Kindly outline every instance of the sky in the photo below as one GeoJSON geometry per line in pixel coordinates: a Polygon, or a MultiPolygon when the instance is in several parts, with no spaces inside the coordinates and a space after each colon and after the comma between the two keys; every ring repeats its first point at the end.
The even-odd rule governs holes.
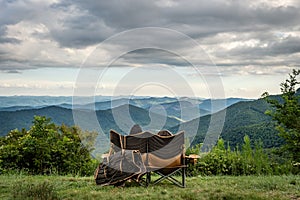
{"type": "Polygon", "coordinates": [[[208,98],[234,97],[257,98],[266,91],[272,94],[280,93],[279,85],[293,69],[300,69],[300,0],[219,0],[205,1],[187,0],[183,1],[161,0],[112,0],[108,1],[88,0],[0,0],[0,96],[21,95],[40,95],[61,96],[84,95],[189,96],[208,98]]]}

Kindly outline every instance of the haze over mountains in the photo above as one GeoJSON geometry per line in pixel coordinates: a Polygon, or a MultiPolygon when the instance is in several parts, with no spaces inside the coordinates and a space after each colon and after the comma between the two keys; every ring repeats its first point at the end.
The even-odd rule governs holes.
{"type": "MultiPolygon", "coordinates": [[[[139,124],[146,130],[150,130],[155,131],[162,128],[176,132],[180,130],[185,130],[187,136],[196,136],[188,138],[195,144],[203,141],[209,128],[214,131],[214,126],[220,126],[218,123],[210,124],[211,119],[222,115],[226,116],[221,134],[221,136],[224,140],[229,141],[231,146],[234,146],[241,143],[245,134],[247,134],[253,139],[262,139],[265,147],[270,147],[277,146],[282,142],[275,132],[273,124],[270,117],[263,113],[271,107],[262,99],[254,100],[235,98],[210,100],[210,99],[182,98],[178,99],[170,97],[115,97],[115,98],[100,96],[95,97],[96,103],[91,102],[72,105],[72,97],[53,97],[45,96],[41,97],[21,96],[13,96],[11,97],[0,97],[0,135],[6,135],[10,130],[15,129],[30,128],[34,115],[40,115],[52,118],[53,122],[58,124],[75,125],[72,109],[76,109],[77,116],[79,115],[80,127],[85,130],[101,132],[108,134],[110,129],[115,129],[123,134],[127,134],[134,123],[139,124]],[[100,127],[93,122],[93,115],[95,115],[100,127]]],[[[83,98],[81,102],[85,102],[83,98]]]]}

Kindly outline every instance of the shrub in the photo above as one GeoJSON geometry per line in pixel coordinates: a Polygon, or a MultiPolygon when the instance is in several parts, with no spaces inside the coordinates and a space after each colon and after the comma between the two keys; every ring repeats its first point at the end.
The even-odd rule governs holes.
{"type": "Polygon", "coordinates": [[[69,127],[65,125],[58,126],[51,122],[50,118],[35,116],[32,127],[27,132],[24,128],[22,131],[15,130],[11,131],[8,135],[1,139],[0,148],[0,168],[2,171],[9,170],[25,170],[32,174],[68,174],[91,175],[95,167],[95,164],[90,156],[90,152],[92,149],[82,145],[80,137],[81,131],[78,127],[69,127]]]}
{"type": "Polygon", "coordinates": [[[268,175],[273,174],[280,175],[278,174],[298,173],[297,168],[293,167],[292,163],[288,160],[281,158],[281,162],[276,161],[273,157],[273,154],[270,154],[263,149],[263,145],[261,141],[255,142],[254,148],[251,147],[251,143],[249,137],[245,135],[244,139],[244,143],[240,151],[238,147],[233,150],[230,149],[229,144],[227,149],[225,146],[224,142],[221,138],[215,147],[208,153],[201,153],[201,157],[196,165],[189,165],[188,171],[188,175],[192,176],[201,175],[268,175]]]}

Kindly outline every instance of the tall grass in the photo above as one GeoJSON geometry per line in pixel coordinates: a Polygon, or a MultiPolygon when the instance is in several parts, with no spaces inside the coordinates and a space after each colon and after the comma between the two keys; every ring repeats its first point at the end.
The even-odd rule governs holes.
{"type": "Polygon", "coordinates": [[[13,199],[21,199],[19,200],[27,199],[51,200],[53,200],[60,199],[56,190],[53,182],[45,181],[41,182],[32,182],[16,182],[13,186],[12,195],[13,199]]]}
{"type": "Polygon", "coordinates": [[[209,176],[187,177],[187,188],[180,188],[166,181],[164,181],[159,184],[146,187],[131,185],[127,185],[124,187],[112,187],[114,186],[101,187],[95,184],[93,177],[48,176],[37,176],[19,175],[0,175],[0,200],[19,199],[32,199],[36,200],[47,199],[99,199],[103,200],[110,199],[128,199],[132,200],[145,199],[170,199],[174,200],[193,199],[246,199],[276,199],[280,200],[285,199],[300,199],[300,177],[291,175],[287,176],[209,176]]]}

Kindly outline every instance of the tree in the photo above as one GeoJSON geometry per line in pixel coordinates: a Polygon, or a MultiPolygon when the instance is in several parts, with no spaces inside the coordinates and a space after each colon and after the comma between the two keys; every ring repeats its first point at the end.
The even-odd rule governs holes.
{"type": "Polygon", "coordinates": [[[60,174],[73,174],[90,175],[93,171],[95,166],[90,155],[91,148],[86,147],[81,143],[80,134],[84,133],[77,127],[69,127],[64,125],[58,126],[51,122],[52,119],[41,116],[35,116],[34,118],[32,127],[27,131],[24,128],[22,131],[14,130],[0,140],[0,170],[11,170],[9,169],[25,170],[35,174],[48,174],[54,172],[60,174]]]}
{"type": "Polygon", "coordinates": [[[270,96],[267,92],[262,95],[269,104],[275,109],[269,110],[265,113],[269,115],[276,121],[276,128],[279,132],[279,136],[285,139],[286,144],[284,145],[284,149],[288,151],[294,161],[299,162],[300,160],[300,97],[299,93],[300,89],[297,90],[297,87],[300,83],[297,79],[297,77],[300,73],[300,70],[296,70],[294,69],[290,75],[289,73],[289,79],[286,79],[285,82],[280,84],[282,94],[279,99],[270,96]]]}

